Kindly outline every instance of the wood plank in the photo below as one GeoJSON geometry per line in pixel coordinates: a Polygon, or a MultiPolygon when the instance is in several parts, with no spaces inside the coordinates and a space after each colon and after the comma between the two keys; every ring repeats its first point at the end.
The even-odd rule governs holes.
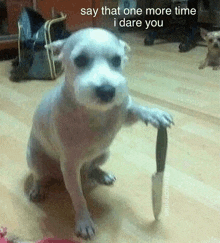
{"type": "MultiPolygon", "coordinates": [[[[189,242],[220,242],[220,191],[219,174],[220,170],[219,159],[220,144],[219,113],[219,72],[208,68],[204,70],[198,70],[199,63],[205,56],[206,46],[199,46],[188,53],[178,53],[178,43],[167,43],[159,39],[153,47],[147,47],[143,45],[144,34],[134,33],[127,33],[122,36],[130,45],[132,50],[130,60],[125,71],[131,93],[135,101],[147,106],[160,108],[169,112],[174,116],[175,126],[168,130],[168,146],[167,163],[164,186],[163,211],[159,222],[154,221],[151,202],[151,176],[156,170],[155,151],[156,129],[151,126],[146,127],[143,123],[138,123],[129,128],[123,128],[116,138],[111,147],[111,156],[107,164],[102,167],[106,170],[114,172],[118,180],[112,188],[100,187],[87,196],[90,211],[98,227],[96,238],[90,242],[122,243],[139,242],[139,243],[156,242],[184,243],[189,242]]],[[[38,205],[29,202],[23,189],[28,187],[30,179],[25,157],[26,147],[34,111],[43,94],[61,81],[62,77],[55,81],[33,81],[14,83],[9,81],[10,62],[0,62],[0,196],[0,226],[8,226],[9,235],[17,235],[21,240],[34,241],[47,237],[71,238],[76,239],[73,235],[74,219],[74,213],[69,196],[62,185],[52,188],[50,196],[45,203],[38,205]]]]}

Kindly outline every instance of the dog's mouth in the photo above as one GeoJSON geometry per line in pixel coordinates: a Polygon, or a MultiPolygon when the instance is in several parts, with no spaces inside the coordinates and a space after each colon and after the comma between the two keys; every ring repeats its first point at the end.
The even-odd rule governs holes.
{"type": "Polygon", "coordinates": [[[108,109],[114,105],[115,101],[114,99],[108,100],[110,101],[103,100],[99,98],[96,98],[94,104],[96,106],[101,108],[101,107],[105,109],[108,109]]]}
{"type": "Polygon", "coordinates": [[[112,99],[108,101],[104,101],[99,98],[96,98],[95,103],[100,106],[108,106],[113,104],[114,103],[114,99],[112,99]]]}
{"type": "Polygon", "coordinates": [[[214,47],[212,48],[219,49],[219,45],[218,44],[214,44],[213,46],[214,47]]]}
{"type": "Polygon", "coordinates": [[[115,102],[113,100],[110,102],[106,102],[99,99],[95,98],[93,101],[85,105],[87,107],[90,109],[95,110],[106,111],[110,109],[112,109],[113,105],[114,107],[115,102]]]}
{"type": "Polygon", "coordinates": [[[94,95],[92,101],[90,104],[86,104],[90,107],[94,109],[101,110],[108,110],[112,108],[113,106],[117,105],[116,102],[117,104],[116,99],[116,97],[111,98],[105,97],[106,98],[102,98],[95,96],[94,95]]]}
{"type": "Polygon", "coordinates": [[[105,105],[112,104],[114,102],[114,98],[108,99],[107,97],[105,100],[98,98],[97,99],[97,103],[102,104],[100,105],[105,105]]]}

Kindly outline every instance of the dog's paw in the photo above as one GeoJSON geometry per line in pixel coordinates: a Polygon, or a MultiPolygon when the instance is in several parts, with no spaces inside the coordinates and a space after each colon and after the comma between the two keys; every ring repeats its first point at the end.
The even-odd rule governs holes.
{"type": "Polygon", "coordinates": [[[220,66],[214,66],[213,69],[214,70],[216,71],[220,69],[220,66]]]}
{"type": "Polygon", "coordinates": [[[151,123],[153,126],[157,128],[162,127],[171,127],[172,123],[174,125],[173,119],[171,115],[166,112],[163,111],[156,108],[152,109],[143,109],[142,112],[142,118],[146,124],[151,123]]]}
{"type": "Polygon", "coordinates": [[[38,183],[37,183],[34,185],[33,186],[29,193],[29,197],[30,201],[35,202],[41,202],[45,200],[46,198],[47,192],[48,194],[48,189],[46,187],[42,186],[38,183]]]}
{"type": "Polygon", "coordinates": [[[80,237],[86,240],[91,239],[95,236],[95,226],[93,220],[88,215],[88,217],[81,219],[77,220],[76,223],[75,229],[75,233],[77,237],[80,237]]]}
{"type": "Polygon", "coordinates": [[[101,184],[109,186],[113,185],[116,180],[116,177],[112,174],[104,172],[103,176],[101,177],[103,178],[100,178],[99,184],[101,184]]]}
{"type": "Polygon", "coordinates": [[[201,64],[199,67],[199,69],[204,69],[205,67],[205,65],[201,64]]]}
{"type": "Polygon", "coordinates": [[[90,173],[89,178],[94,180],[98,183],[102,185],[113,185],[116,180],[116,178],[113,174],[107,173],[99,168],[94,168],[90,173]]]}

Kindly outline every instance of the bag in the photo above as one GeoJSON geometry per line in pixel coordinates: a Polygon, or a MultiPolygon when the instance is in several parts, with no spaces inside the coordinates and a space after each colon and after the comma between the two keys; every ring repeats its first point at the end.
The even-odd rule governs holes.
{"type": "Polygon", "coordinates": [[[69,37],[71,33],[66,30],[65,23],[66,16],[62,12],[59,17],[51,20],[46,21],[41,15],[32,9],[28,8],[24,8],[19,18],[18,23],[18,58],[14,60],[12,64],[13,68],[11,72],[11,77],[9,78],[13,81],[18,81],[26,79],[52,80],[56,78],[63,72],[62,63],[54,58],[53,51],[45,49],[45,45],[57,40],[63,39],[69,37]]]}

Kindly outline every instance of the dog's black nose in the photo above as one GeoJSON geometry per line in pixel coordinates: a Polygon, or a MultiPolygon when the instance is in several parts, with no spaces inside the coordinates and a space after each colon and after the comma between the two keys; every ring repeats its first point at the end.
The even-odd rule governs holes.
{"type": "Polygon", "coordinates": [[[100,100],[105,102],[109,102],[114,98],[115,94],[115,88],[113,86],[109,85],[104,85],[96,87],[95,91],[98,98],[100,98],[100,100]]]}
{"type": "Polygon", "coordinates": [[[218,48],[218,44],[216,43],[212,46],[214,46],[214,48],[218,48]]]}

